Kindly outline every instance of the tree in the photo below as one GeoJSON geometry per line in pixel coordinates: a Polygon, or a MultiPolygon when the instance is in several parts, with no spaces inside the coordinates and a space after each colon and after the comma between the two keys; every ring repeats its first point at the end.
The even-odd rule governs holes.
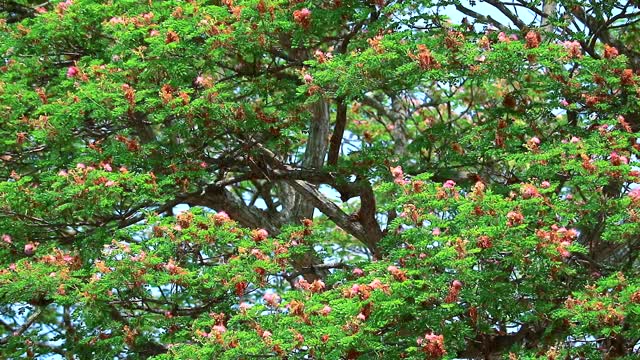
{"type": "Polygon", "coordinates": [[[640,197],[638,159],[640,49],[638,43],[640,12],[636,1],[366,1],[238,0],[206,1],[68,0],[60,2],[0,1],[0,55],[4,61],[0,69],[0,352],[4,358],[130,359],[256,359],[614,358],[638,356],[640,336],[640,197]]]}

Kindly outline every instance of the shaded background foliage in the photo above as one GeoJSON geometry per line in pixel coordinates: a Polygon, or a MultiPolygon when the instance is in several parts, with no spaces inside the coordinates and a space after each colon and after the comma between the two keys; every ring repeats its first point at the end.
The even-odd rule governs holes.
{"type": "Polygon", "coordinates": [[[638,7],[635,1],[482,1],[149,1],[70,0],[44,3],[0,0],[0,55],[0,180],[0,345],[6,358],[316,358],[321,359],[420,358],[608,358],[637,356],[640,333],[639,227],[638,114],[638,7]]]}

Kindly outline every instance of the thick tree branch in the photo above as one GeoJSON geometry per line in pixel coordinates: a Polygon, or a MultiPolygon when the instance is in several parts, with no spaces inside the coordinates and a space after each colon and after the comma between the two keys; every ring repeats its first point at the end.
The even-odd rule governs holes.
{"type": "Polygon", "coordinates": [[[338,160],[340,153],[340,149],[342,142],[347,121],[347,107],[344,98],[340,98],[336,100],[337,104],[336,117],[336,121],[335,125],[330,141],[330,145],[328,157],[328,164],[333,166],[337,165],[338,160]]]}
{"type": "Polygon", "coordinates": [[[239,198],[230,191],[223,187],[219,187],[214,184],[205,187],[203,191],[198,194],[193,193],[180,197],[183,203],[193,206],[204,206],[212,209],[223,210],[229,214],[234,219],[244,226],[252,228],[264,228],[271,234],[275,235],[280,233],[278,224],[271,221],[270,217],[266,216],[263,211],[255,207],[249,207],[239,198]]]}
{"type": "Polygon", "coordinates": [[[489,4],[495,7],[514,23],[513,24],[521,30],[525,29],[527,26],[519,17],[512,12],[505,6],[503,2],[496,0],[484,0],[489,4]]]}
{"type": "Polygon", "coordinates": [[[457,3],[455,6],[457,10],[483,24],[489,24],[494,26],[502,31],[507,31],[508,27],[505,26],[490,16],[485,16],[477,12],[463,6],[457,3]]]}

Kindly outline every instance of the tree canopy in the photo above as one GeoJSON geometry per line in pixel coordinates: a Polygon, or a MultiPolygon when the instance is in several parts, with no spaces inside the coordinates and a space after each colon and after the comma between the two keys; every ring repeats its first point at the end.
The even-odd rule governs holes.
{"type": "Polygon", "coordinates": [[[640,352],[640,171],[638,167],[640,117],[640,9],[637,1],[537,0],[498,1],[380,0],[180,0],[54,1],[0,0],[0,357],[54,359],[278,359],[635,358],[640,352]]]}

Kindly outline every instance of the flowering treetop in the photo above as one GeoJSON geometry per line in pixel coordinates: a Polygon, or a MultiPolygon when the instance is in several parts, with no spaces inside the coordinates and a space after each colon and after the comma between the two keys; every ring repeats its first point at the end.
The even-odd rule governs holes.
{"type": "Polygon", "coordinates": [[[146,1],[69,0],[43,3],[13,0],[0,2],[0,297],[0,345],[7,358],[281,359],[606,358],[637,356],[640,324],[640,249],[639,90],[638,7],[635,1],[484,1],[304,1],[300,0],[146,1]]]}

